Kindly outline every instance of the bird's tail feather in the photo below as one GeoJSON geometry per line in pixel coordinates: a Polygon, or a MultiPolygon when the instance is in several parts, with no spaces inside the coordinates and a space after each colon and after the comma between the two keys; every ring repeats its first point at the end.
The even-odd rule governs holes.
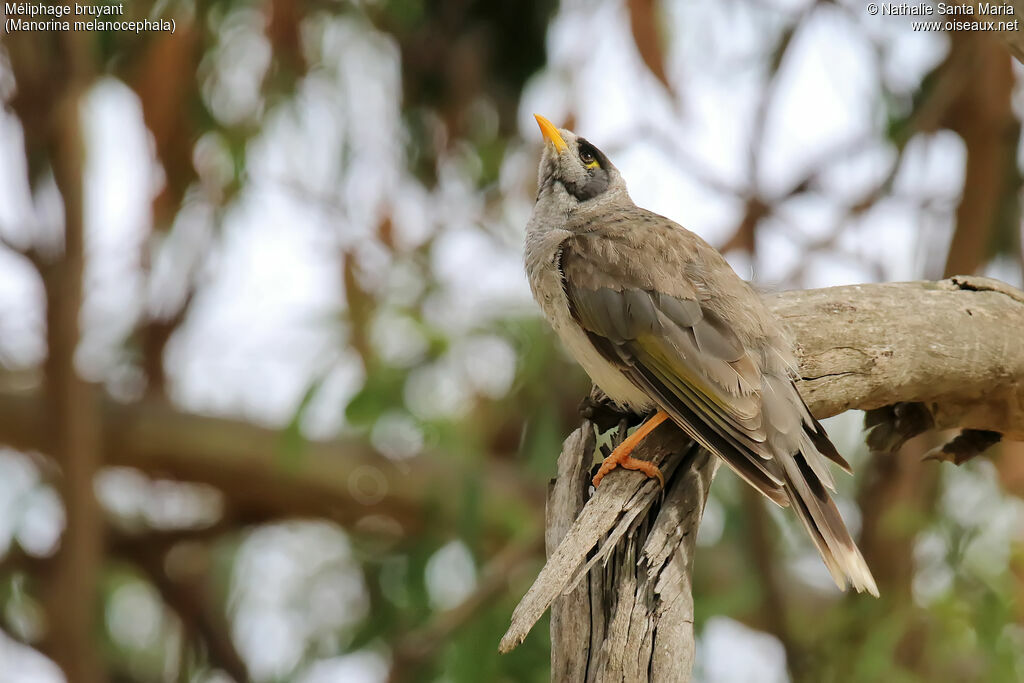
{"type": "Polygon", "coordinates": [[[848,581],[859,592],[867,592],[877,597],[879,593],[873,576],[858,548],[850,535],[834,502],[800,452],[791,457],[782,459],[785,471],[785,490],[792,507],[797,514],[816,546],[825,564],[836,583],[841,589],[845,589],[848,581]]]}

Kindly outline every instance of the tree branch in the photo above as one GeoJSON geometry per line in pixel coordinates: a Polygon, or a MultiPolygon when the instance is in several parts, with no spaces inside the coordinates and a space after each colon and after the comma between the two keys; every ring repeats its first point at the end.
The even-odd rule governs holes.
{"type": "Polygon", "coordinates": [[[217,668],[224,669],[236,682],[250,681],[246,664],[237,650],[232,639],[229,625],[223,612],[211,607],[211,601],[202,576],[191,576],[186,579],[173,579],[165,569],[168,544],[154,543],[149,539],[143,539],[123,545],[120,555],[135,564],[158,590],[165,604],[176,613],[182,625],[185,638],[197,640],[205,645],[210,662],[217,668]]]}
{"type": "MultiPolygon", "coordinates": [[[[1024,63],[1024,31],[1018,30],[1001,32],[1000,35],[1005,42],[1010,52],[1019,62],[1024,63]]],[[[1014,14],[1012,18],[1004,16],[990,17],[993,19],[1005,21],[1015,19],[1024,24],[1024,2],[1021,0],[1009,0],[1008,4],[1014,6],[1014,14]]]]}
{"type": "Polygon", "coordinates": [[[99,600],[98,588],[103,554],[103,527],[102,514],[93,489],[93,478],[100,465],[100,458],[94,398],[77,373],[74,358],[80,337],[79,323],[85,263],[84,190],[84,155],[79,106],[89,79],[83,71],[88,63],[81,35],[66,34],[59,48],[72,79],[52,115],[49,160],[64,209],[63,253],[41,271],[45,292],[48,354],[46,363],[45,388],[48,410],[46,441],[63,474],[56,485],[64,506],[66,522],[52,574],[48,577],[44,600],[49,623],[42,649],[62,668],[68,679],[85,683],[101,683],[109,678],[97,649],[96,628],[99,600]]]}
{"type": "Polygon", "coordinates": [[[403,681],[415,678],[415,672],[422,671],[423,663],[430,660],[450,641],[452,634],[465,627],[483,610],[491,606],[494,600],[505,594],[512,583],[525,577],[528,569],[535,565],[541,552],[541,538],[525,542],[513,541],[494,556],[482,570],[480,583],[464,600],[454,607],[439,613],[425,625],[400,637],[395,644],[392,653],[392,664],[389,681],[403,681]]]}
{"type": "Polygon", "coordinates": [[[937,429],[964,428],[1000,432],[1006,440],[1024,440],[1024,345],[1020,345],[1019,330],[1024,329],[1024,292],[990,278],[960,276],[940,281],[845,286],[816,290],[786,292],[767,297],[768,306],[786,323],[797,342],[802,381],[797,384],[812,413],[820,419],[851,409],[867,410],[902,402],[923,402],[937,429]]]}
{"type": "Polygon", "coordinates": [[[559,464],[560,477],[552,486],[547,514],[549,559],[533,585],[514,612],[510,627],[501,641],[500,650],[507,653],[519,645],[547,608],[552,605],[552,680],[677,680],[681,671],[689,672],[695,658],[691,577],[693,548],[716,461],[692,444],[680,429],[669,423],[657,429],[640,446],[634,456],[656,462],[667,479],[664,492],[655,481],[618,470],[609,475],[572,523],[562,541],[553,547],[559,533],[578,498],[582,478],[593,459],[592,423],[586,422],[565,441],[559,464]]]}
{"type": "MultiPolygon", "coordinates": [[[[615,471],[589,501],[585,501],[586,474],[593,455],[592,423],[587,422],[567,439],[547,504],[548,561],[513,615],[500,647],[505,653],[517,646],[548,607],[552,607],[552,670],[554,680],[689,680],[693,661],[691,574],[693,545],[716,460],[687,443],[681,431],[670,424],[655,431],[633,455],[659,464],[668,482],[663,504],[656,483],[628,472],[615,471]]],[[[938,427],[967,427],[1000,432],[1011,438],[1024,438],[1024,349],[1015,337],[1024,326],[1024,293],[992,279],[956,277],[945,281],[853,286],[777,294],[766,300],[798,340],[802,380],[798,385],[812,412],[820,419],[850,409],[868,409],[900,402],[922,403],[938,427]]]]}
{"type": "MultiPolygon", "coordinates": [[[[515,533],[516,519],[537,519],[542,493],[510,466],[492,461],[483,475],[427,453],[410,461],[396,462],[376,454],[366,443],[355,439],[305,443],[300,453],[286,455],[280,432],[240,421],[183,413],[165,402],[151,401],[123,404],[102,400],[100,414],[104,465],[134,467],[152,476],[212,484],[224,493],[228,506],[250,516],[327,518],[352,529],[368,518],[383,516],[399,524],[405,533],[414,533],[433,518],[424,513],[431,510],[453,520],[459,515],[460,498],[451,492],[464,484],[480,486],[483,498],[493,503],[482,508],[486,532],[506,539],[515,533]]],[[[23,451],[48,451],[49,428],[44,403],[36,392],[0,391],[0,442],[23,451]]]]}

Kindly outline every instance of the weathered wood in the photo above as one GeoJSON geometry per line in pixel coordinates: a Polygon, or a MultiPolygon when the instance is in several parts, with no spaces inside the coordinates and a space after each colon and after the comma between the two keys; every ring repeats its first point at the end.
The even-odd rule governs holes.
{"type": "MultiPolygon", "coordinates": [[[[694,543],[716,460],[693,446],[673,424],[662,425],[634,453],[659,465],[667,477],[664,499],[656,483],[633,472],[614,471],[586,503],[587,470],[593,459],[593,427],[587,422],[565,441],[556,479],[549,490],[547,514],[548,562],[513,614],[511,624],[500,645],[504,653],[518,645],[547,608],[552,605],[552,680],[621,681],[688,681],[691,675],[694,653],[691,577],[694,543]]],[[[942,281],[853,286],[767,295],[767,303],[788,326],[798,344],[801,380],[797,383],[812,412],[820,419],[850,409],[870,409],[903,402],[920,402],[939,428],[958,427],[998,432],[1008,439],[1024,439],[1024,293],[1001,282],[978,277],[957,277],[942,281]]]]}
{"type": "MultiPolygon", "coordinates": [[[[502,640],[501,649],[506,652],[521,643],[526,634],[557,597],[567,589],[574,587],[582,577],[582,573],[603,557],[599,554],[587,560],[589,555],[603,537],[620,538],[634,521],[651,506],[660,493],[658,481],[614,471],[614,478],[610,475],[572,523],[563,540],[549,557],[548,561],[528,593],[515,610],[512,626],[502,640]]],[[[652,433],[637,452],[635,456],[650,459],[662,468],[667,480],[678,463],[678,458],[667,458],[676,449],[680,448],[681,432],[666,425],[652,433]]],[[[606,553],[613,549],[612,545],[606,544],[606,553]]]]}
{"type": "MultiPolygon", "coordinates": [[[[595,431],[589,423],[585,423],[566,439],[558,462],[557,477],[550,483],[546,508],[546,555],[552,556],[585,504],[589,485],[589,470],[594,457],[595,431]]],[[[553,601],[550,628],[552,655],[551,680],[578,681],[585,680],[591,635],[588,618],[580,618],[590,613],[591,605],[588,585],[584,584],[557,598],[553,601]]]]}
{"type": "Polygon", "coordinates": [[[852,409],[868,410],[902,402],[922,402],[928,407],[937,428],[965,428],[1000,432],[1006,440],[1024,440],[1024,292],[990,278],[957,276],[943,281],[859,285],[780,293],[765,298],[773,312],[787,324],[796,342],[802,380],[798,386],[812,413],[820,419],[852,409]]]}
{"type": "Polygon", "coordinates": [[[665,492],[655,482],[628,471],[616,471],[609,475],[590,501],[585,503],[594,448],[593,424],[586,423],[566,439],[548,499],[547,520],[549,561],[513,617],[513,624],[501,643],[503,652],[517,646],[550,604],[552,608],[552,680],[597,681],[644,680],[649,672],[658,680],[687,680],[694,659],[693,606],[690,579],[694,543],[715,461],[692,445],[682,432],[669,423],[658,428],[636,453],[659,464],[667,480],[665,492]]]}
{"type": "Polygon", "coordinates": [[[591,654],[589,681],[689,681],[695,655],[691,574],[696,536],[716,461],[704,451],[691,446],[676,471],[676,477],[668,485],[664,499],[656,502],[646,519],[639,519],[604,565],[590,575],[590,583],[604,596],[600,603],[607,614],[608,626],[599,651],[591,654]]]}

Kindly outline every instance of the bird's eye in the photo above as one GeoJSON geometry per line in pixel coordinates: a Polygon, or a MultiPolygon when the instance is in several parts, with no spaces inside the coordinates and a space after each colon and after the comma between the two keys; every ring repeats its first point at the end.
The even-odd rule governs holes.
{"type": "Polygon", "coordinates": [[[579,149],[579,158],[586,168],[591,169],[597,168],[600,166],[600,162],[596,160],[596,155],[593,149],[588,145],[581,145],[579,149]]]}

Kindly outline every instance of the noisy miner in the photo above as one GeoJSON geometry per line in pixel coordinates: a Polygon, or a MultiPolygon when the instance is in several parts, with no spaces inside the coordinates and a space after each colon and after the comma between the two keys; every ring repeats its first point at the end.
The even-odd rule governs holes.
{"type": "Polygon", "coordinates": [[[858,590],[878,595],[876,584],[829,494],[835,487],[826,459],[850,472],[850,468],[804,403],[793,382],[796,366],[792,342],[760,298],[713,247],[675,222],[635,205],[617,168],[592,143],[536,115],[546,143],[538,171],[539,190],[527,230],[525,253],[526,270],[534,297],[565,346],[607,396],[624,411],[652,415],[609,455],[594,478],[595,487],[616,465],[662,479],[658,467],[629,455],[640,441],[665,420],[671,420],[699,444],[724,460],[737,474],[774,503],[793,508],[815,544],[837,585],[845,590],[847,580],[858,590]]]}

